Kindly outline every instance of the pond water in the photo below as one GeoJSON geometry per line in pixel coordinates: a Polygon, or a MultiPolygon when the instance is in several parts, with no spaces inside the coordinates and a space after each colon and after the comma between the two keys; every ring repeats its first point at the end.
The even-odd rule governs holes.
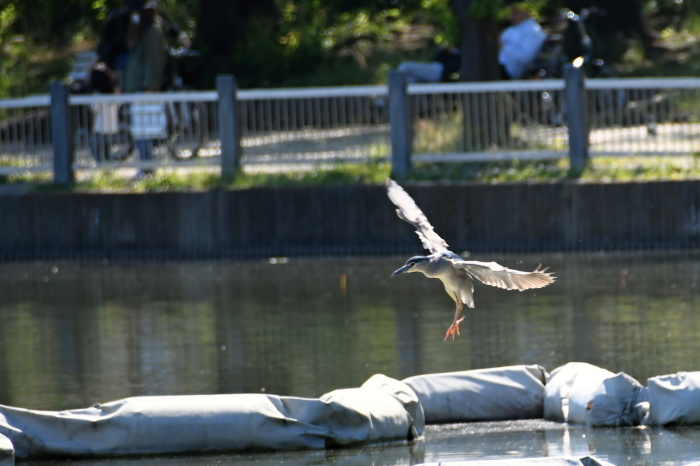
{"type": "MultiPolygon", "coordinates": [[[[645,384],[650,376],[700,369],[700,290],[700,253],[667,251],[646,253],[520,255],[474,256],[474,260],[495,260],[508,267],[531,271],[541,262],[559,277],[556,283],[543,289],[515,293],[476,284],[476,309],[467,311],[458,340],[443,342],[444,333],[451,322],[454,306],[440,283],[417,274],[390,277],[391,272],[403,264],[407,257],[295,259],[169,263],[0,263],[0,404],[47,410],[81,408],[129,396],[260,392],[313,398],[337,388],[356,387],[377,372],[399,379],[418,374],[521,364],[540,364],[550,371],[569,361],[586,361],[616,372],[623,371],[645,384]]],[[[202,456],[160,459],[164,464],[408,464],[476,458],[592,455],[619,464],[682,464],[700,456],[700,429],[587,429],[540,421],[429,426],[424,439],[416,443],[314,452],[202,456]]],[[[90,464],[147,464],[147,459],[86,461],[90,464]]]]}

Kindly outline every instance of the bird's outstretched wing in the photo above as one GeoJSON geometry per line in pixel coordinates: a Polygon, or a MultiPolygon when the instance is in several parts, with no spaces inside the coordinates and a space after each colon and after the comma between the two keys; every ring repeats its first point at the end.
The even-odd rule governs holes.
{"type": "Polygon", "coordinates": [[[428,219],[405,190],[393,180],[387,178],[386,183],[387,192],[389,199],[399,208],[396,210],[398,217],[414,226],[416,233],[420,239],[424,247],[433,253],[438,252],[443,252],[448,250],[448,245],[434,230],[428,219]]]}
{"type": "Polygon", "coordinates": [[[464,269],[471,276],[485,284],[492,286],[509,290],[522,290],[541,288],[553,283],[556,279],[552,274],[544,269],[538,268],[531,272],[527,272],[516,270],[506,268],[495,262],[489,262],[467,261],[455,259],[450,259],[456,268],[464,269]]]}

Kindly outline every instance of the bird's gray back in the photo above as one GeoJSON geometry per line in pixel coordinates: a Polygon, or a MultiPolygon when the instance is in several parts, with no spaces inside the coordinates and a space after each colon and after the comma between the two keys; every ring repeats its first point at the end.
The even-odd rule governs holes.
{"type": "Polygon", "coordinates": [[[452,276],[466,277],[468,275],[465,270],[454,267],[454,260],[463,260],[460,256],[448,250],[441,252],[431,254],[428,261],[426,262],[424,274],[432,278],[436,278],[452,276]]]}

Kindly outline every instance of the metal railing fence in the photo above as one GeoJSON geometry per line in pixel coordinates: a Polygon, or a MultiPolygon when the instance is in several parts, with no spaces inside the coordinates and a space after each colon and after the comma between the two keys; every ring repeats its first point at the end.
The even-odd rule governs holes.
{"type": "Polygon", "coordinates": [[[76,95],[70,97],[70,115],[74,137],[74,166],[76,170],[81,170],[118,163],[124,166],[156,166],[169,162],[203,164],[212,164],[211,157],[219,138],[218,121],[216,117],[218,96],[216,92],[186,92],[104,95],[76,95]],[[143,125],[152,125],[153,137],[155,141],[154,160],[149,163],[137,160],[134,141],[136,137],[134,129],[137,107],[139,123],[143,125]],[[118,123],[106,137],[111,152],[95,150],[95,137],[101,132],[96,126],[99,112],[113,110],[118,123]]]}
{"type": "Polygon", "coordinates": [[[221,167],[222,174],[240,170],[284,170],[295,167],[390,161],[398,176],[414,163],[437,163],[570,157],[573,164],[577,157],[644,155],[690,155],[700,153],[700,79],[585,79],[572,67],[566,80],[554,80],[475,83],[409,84],[395,71],[387,86],[355,86],[301,89],[237,90],[233,76],[220,76],[217,91],[61,96],[62,83],[52,87],[52,95],[0,100],[0,174],[50,170],[59,173],[57,162],[71,173],[95,169],[179,167],[221,167]],[[104,138],[97,115],[108,107],[116,116],[116,124],[104,138]],[[147,137],[153,141],[153,158],[141,160],[134,140],[147,137]],[[52,131],[52,118],[66,126],[64,139],[52,131]],[[145,126],[154,132],[143,135],[145,126]]]}
{"type": "Polygon", "coordinates": [[[564,80],[546,80],[548,81],[463,83],[409,85],[407,89],[409,110],[412,114],[412,162],[446,162],[491,161],[505,158],[536,159],[565,157],[568,151],[564,117],[555,113],[555,104],[563,101],[564,80]]]}
{"type": "Polygon", "coordinates": [[[389,152],[389,125],[387,109],[385,103],[387,91],[386,86],[357,86],[351,87],[238,91],[237,96],[240,106],[241,143],[242,149],[242,165],[266,165],[279,168],[290,165],[305,164],[360,162],[383,159],[389,152]]]}
{"type": "Polygon", "coordinates": [[[24,98],[0,100],[0,174],[10,174],[20,170],[52,170],[52,140],[50,130],[50,101],[49,96],[33,96],[24,98]]]}
{"type": "Polygon", "coordinates": [[[590,109],[590,156],[660,155],[690,155],[700,153],[700,78],[646,79],[591,79],[586,81],[588,105],[590,109]]]}

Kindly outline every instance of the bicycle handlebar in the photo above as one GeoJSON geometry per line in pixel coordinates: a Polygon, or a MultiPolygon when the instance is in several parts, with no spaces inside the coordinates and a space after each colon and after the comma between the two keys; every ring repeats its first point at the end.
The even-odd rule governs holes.
{"type": "Polygon", "coordinates": [[[169,55],[176,58],[189,57],[199,56],[201,52],[194,50],[184,47],[180,47],[176,48],[172,47],[169,50],[169,55]]]}
{"type": "Polygon", "coordinates": [[[604,16],[608,15],[606,11],[595,7],[585,8],[581,9],[579,13],[577,13],[571,10],[568,10],[562,13],[560,17],[568,20],[574,22],[584,21],[592,15],[604,16]]]}

